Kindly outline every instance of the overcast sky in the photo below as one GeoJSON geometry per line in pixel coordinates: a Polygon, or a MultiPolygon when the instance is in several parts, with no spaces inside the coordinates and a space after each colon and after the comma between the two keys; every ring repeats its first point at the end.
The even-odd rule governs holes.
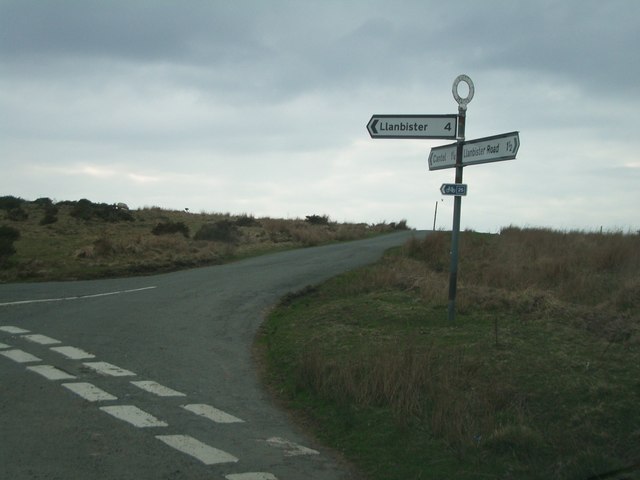
{"type": "Polygon", "coordinates": [[[335,220],[373,223],[406,219],[411,227],[432,228],[436,202],[438,206],[437,228],[451,229],[453,198],[440,195],[440,184],[454,182],[454,169],[428,171],[429,148],[447,144],[452,140],[371,139],[365,127],[372,114],[456,114],[458,108],[450,90],[458,74],[470,75],[476,90],[467,112],[467,140],[519,130],[521,147],[515,160],[465,167],[463,176],[469,192],[462,202],[462,228],[494,232],[508,225],[594,230],[600,229],[640,230],[640,2],[636,0],[375,1],[191,0],[0,0],[0,195],[114,203],[123,201],[133,208],[148,206],[288,218],[324,213],[335,220]]]}

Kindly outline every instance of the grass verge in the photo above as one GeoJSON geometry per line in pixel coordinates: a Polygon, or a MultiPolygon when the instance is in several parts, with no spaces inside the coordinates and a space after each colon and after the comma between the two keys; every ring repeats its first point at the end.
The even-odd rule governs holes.
{"type": "Polygon", "coordinates": [[[461,242],[459,308],[455,325],[446,320],[448,235],[438,233],[387,254],[379,264],[337,277],[321,286],[287,296],[268,318],[257,341],[266,367],[264,377],[288,407],[304,417],[318,437],[344,454],[370,479],[553,479],[640,478],[640,294],[637,273],[640,263],[640,237],[619,234],[599,235],[508,228],[499,235],[464,234],[461,242]]]}

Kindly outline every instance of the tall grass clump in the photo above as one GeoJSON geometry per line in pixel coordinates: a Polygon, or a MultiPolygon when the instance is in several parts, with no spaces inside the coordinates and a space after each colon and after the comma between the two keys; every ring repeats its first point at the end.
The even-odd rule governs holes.
{"type": "Polygon", "coordinates": [[[436,232],[427,236],[422,240],[414,237],[407,241],[404,248],[408,256],[424,263],[426,267],[436,272],[442,272],[449,268],[449,256],[451,240],[450,234],[442,232],[436,232]]]}
{"type": "Polygon", "coordinates": [[[164,222],[160,222],[155,225],[151,232],[155,235],[164,235],[178,233],[182,234],[185,238],[189,238],[190,233],[188,226],[182,221],[178,222],[166,221],[164,222]]]}
{"type": "Polygon", "coordinates": [[[423,345],[408,337],[400,337],[381,342],[375,342],[367,348],[356,348],[348,353],[322,352],[318,346],[310,345],[303,350],[296,373],[297,384],[330,401],[362,408],[388,408],[398,423],[406,425],[417,420],[429,424],[434,433],[446,439],[449,444],[458,448],[473,444],[473,437],[481,432],[489,432],[496,428],[495,404],[510,404],[514,413],[519,408],[512,400],[512,391],[498,391],[492,383],[488,382],[480,387],[477,377],[480,366],[465,355],[462,349],[446,357],[432,345],[423,345]],[[475,386],[472,394],[464,393],[470,384],[475,386]]]}
{"type": "Polygon", "coordinates": [[[225,219],[216,222],[203,225],[196,233],[193,238],[197,240],[215,241],[229,243],[234,243],[238,241],[240,237],[240,232],[236,224],[230,220],[225,219]]]}

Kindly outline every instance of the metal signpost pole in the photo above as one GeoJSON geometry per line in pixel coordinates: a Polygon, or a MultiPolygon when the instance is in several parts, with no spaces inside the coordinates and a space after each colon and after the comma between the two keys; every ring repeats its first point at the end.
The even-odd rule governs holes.
{"type": "MultiPolygon", "coordinates": [[[[456,139],[456,143],[432,148],[428,157],[429,170],[437,170],[449,168],[456,168],[455,184],[442,184],[440,191],[441,195],[454,195],[454,213],[453,217],[449,291],[448,304],[448,318],[452,323],[455,319],[455,309],[458,269],[458,255],[462,196],[467,196],[467,185],[462,183],[464,166],[515,159],[520,145],[519,133],[517,131],[473,140],[465,142],[465,127],[467,106],[474,96],[474,84],[467,75],[459,75],[454,81],[452,90],[453,96],[458,104],[458,114],[399,115],[377,114],[371,117],[366,127],[371,138],[404,139],[456,139]],[[462,97],[457,90],[461,82],[467,83],[468,91],[466,97],[462,97]]],[[[433,228],[435,231],[438,205],[436,201],[433,228]]]]}
{"type": "Polygon", "coordinates": [[[438,206],[438,201],[436,201],[435,204],[434,218],[433,225],[433,229],[431,230],[435,231],[436,227],[437,214],[438,206]]]}
{"type": "Polygon", "coordinates": [[[443,195],[454,195],[454,210],[452,232],[452,244],[450,254],[450,273],[448,307],[448,317],[450,322],[455,321],[455,309],[458,269],[458,257],[461,209],[461,197],[467,195],[467,185],[462,183],[463,179],[463,168],[466,166],[515,159],[520,146],[519,132],[516,131],[473,140],[465,141],[466,108],[474,94],[474,84],[467,75],[460,75],[454,80],[452,93],[459,106],[457,121],[456,143],[432,148],[428,157],[429,170],[437,170],[449,168],[456,168],[455,184],[442,184],[439,192],[443,195]],[[469,91],[466,97],[462,97],[457,90],[460,82],[467,83],[469,91]]]}
{"type": "MultiPolygon", "coordinates": [[[[463,178],[463,150],[465,135],[465,126],[467,105],[473,97],[474,93],[474,86],[470,78],[465,75],[460,75],[455,80],[453,86],[453,96],[459,104],[456,155],[455,169],[456,167],[455,184],[462,184],[463,178]],[[467,97],[463,99],[458,92],[458,86],[460,82],[464,82],[468,85],[469,91],[467,97]]],[[[457,285],[458,259],[458,254],[461,210],[461,196],[457,194],[454,198],[454,211],[452,231],[452,239],[448,307],[448,318],[452,323],[455,319],[455,305],[457,285]]]]}
{"type": "MultiPolygon", "coordinates": [[[[458,257],[461,208],[462,196],[454,196],[454,207],[452,233],[451,255],[448,303],[448,318],[452,323],[455,319],[455,304],[457,285],[458,257]]],[[[463,180],[463,167],[461,163],[464,138],[464,124],[467,112],[460,107],[458,121],[458,141],[456,153],[456,166],[455,183],[460,184],[463,180]]]]}

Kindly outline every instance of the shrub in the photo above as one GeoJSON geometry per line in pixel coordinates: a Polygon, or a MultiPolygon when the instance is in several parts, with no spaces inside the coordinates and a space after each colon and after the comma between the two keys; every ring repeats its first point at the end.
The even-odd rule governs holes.
{"type": "Polygon", "coordinates": [[[52,224],[57,222],[58,220],[57,216],[55,214],[51,215],[49,214],[45,214],[45,215],[41,220],[39,223],[41,226],[48,225],[52,224]]]}
{"type": "Polygon", "coordinates": [[[237,226],[241,227],[245,227],[258,226],[261,224],[251,215],[246,215],[246,214],[238,217],[235,222],[237,226]]]}
{"type": "Polygon", "coordinates": [[[318,216],[320,215],[308,215],[310,216],[306,216],[305,221],[313,225],[327,225],[329,222],[329,217],[326,215],[318,216]]]}
{"type": "Polygon", "coordinates": [[[28,214],[25,210],[20,207],[19,207],[8,210],[8,216],[9,220],[16,221],[23,221],[28,219],[28,214]]]}
{"type": "Polygon", "coordinates": [[[39,206],[44,207],[52,206],[53,202],[50,198],[46,197],[42,197],[37,199],[36,199],[33,203],[39,206]]]}
{"type": "Polygon", "coordinates": [[[183,222],[174,222],[168,221],[158,223],[152,230],[152,234],[157,235],[163,235],[168,234],[181,233],[185,238],[189,238],[190,232],[188,226],[183,222]]]}
{"type": "Polygon", "coordinates": [[[20,208],[24,202],[24,200],[20,198],[12,196],[2,196],[0,199],[0,208],[8,211],[13,209],[20,208]]]}
{"type": "Polygon", "coordinates": [[[203,225],[194,236],[195,241],[196,240],[218,241],[222,242],[231,243],[236,242],[239,238],[239,231],[237,226],[229,220],[225,219],[217,222],[203,225]]]}
{"type": "Polygon", "coordinates": [[[95,217],[104,221],[110,222],[127,221],[133,221],[134,219],[130,212],[126,210],[117,208],[117,205],[111,205],[103,203],[97,204],[85,199],[81,199],[73,204],[73,207],[70,213],[71,216],[87,221],[95,217]]]}
{"type": "Polygon", "coordinates": [[[44,210],[45,214],[39,223],[42,225],[46,225],[54,223],[58,221],[57,215],[58,211],[58,207],[52,204],[44,204],[44,210]]]}
{"type": "Polygon", "coordinates": [[[397,223],[394,222],[390,223],[390,227],[394,230],[408,230],[409,228],[407,225],[407,220],[403,219],[397,223]]]}
{"type": "Polygon", "coordinates": [[[93,212],[92,206],[93,206],[92,202],[86,199],[82,199],[75,203],[70,213],[71,216],[77,218],[84,220],[90,220],[92,216],[93,212]]]}
{"type": "Polygon", "coordinates": [[[121,209],[115,205],[103,204],[95,204],[94,211],[94,215],[100,219],[109,222],[129,221],[133,221],[134,219],[131,213],[127,210],[121,209]]]}
{"type": "Polygon", "coordinates": [[[0,226],[0,239],[7,239],[13,242],[14,241],[19,239],[20,237],[20,231],[12,227],[2,225],[4,226],[0,226]]]}
{"type": "Polygon", "coordinates": [[[17,252],[14,246],[14,242],[20,238],[20,234],[19,230],[9,226],[0,226],[0,260],[4,260],[17,252]]]}

